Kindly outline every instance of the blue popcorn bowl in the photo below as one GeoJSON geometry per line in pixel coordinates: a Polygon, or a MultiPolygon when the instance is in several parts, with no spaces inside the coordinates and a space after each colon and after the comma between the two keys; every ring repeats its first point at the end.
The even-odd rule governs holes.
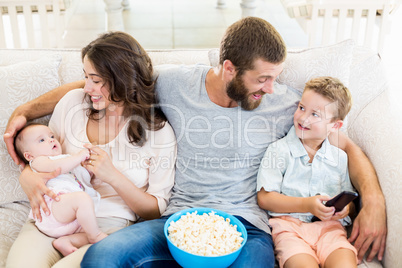
{"type": "Polygon", "coordinates": [[[234,216],[222,211],[210,208],[205,208],[199,207],[197,208],[193,208],[187,209],[177,212],[169,217],[164,226],[164,234],[167,240],[168,247],[173,257],[179,265],[185,268],[187,267],[196,268],[221,268],[230,266],[236,259],[240,253],[245,244],[247,240],[247,232],[245,226],[236,218],[234,216]],[[229,218],[231,225],[237,225],[237,231],[241,232],[241,237],[244,239],[241,244],[240,248],[233,252],[225,255],[215,256],[206,256],[196,255],[185,251],[177,247],[173,244],[168,236],[168,228],[171,222],[174,222],[180,219],[182,215],[186,215],[188,213],[194,213],[196,210],[198,215],[201,215],[205,213],[215,212],[215,214],[223,217],[224,219],[229,218]]]}

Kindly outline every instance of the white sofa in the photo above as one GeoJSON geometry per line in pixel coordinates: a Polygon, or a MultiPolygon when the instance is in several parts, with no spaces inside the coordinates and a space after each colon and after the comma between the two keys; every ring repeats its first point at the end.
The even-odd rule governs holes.
{"type": "MultiPolygon", "coordinates": [[[[332,46],[300,50],[289,50],[283,73],[277,81],[302,90],[305,82],[315,76],[331,75],[337,77],[347,84],[353,95],[354,105],[348,117],[345,131],[365,152],[375,166],[387,203],[388,223],[388,237],[385,257],[382,262],[363,263],[358,267],[386,267],[391,268],[402,267],[402,215],[398,206],[402,201],[402,144],[400,140],[402,136],[401,115],[394,113],[388,95],[390,90],[385,77],[380,57],[366,48],[355,47],[352,41],[348,40],[332,46]]],[[[23,49],[17,50],[0,49],[0,135],[4,133],[8,118],[17,106],[30,100],[59,85],[83,78],[80,50],[23,49]]],[[[19,170],[8,155],[4,141],[0,140],[0,267],[4,267],[8,252],[27,216],[29,205],[27,199],[18,182],[19,170]]],[[[155,65],[166,63],[181,64],[190,64],[199,63],[217,65],[218,49],[206,50],[149,50],[150,55],[155,65]]],[[[45,123],[48,118],[43,118],[45,123]]]]}

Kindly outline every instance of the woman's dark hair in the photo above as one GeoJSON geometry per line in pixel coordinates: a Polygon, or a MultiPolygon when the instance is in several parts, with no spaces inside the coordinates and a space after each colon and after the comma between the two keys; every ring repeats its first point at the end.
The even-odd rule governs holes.
{"type": "MultiPolygon", "coordinates": [[[[136,40],[128,34],[123,32],[110,32],[102,35],[82,49],[82,61],[86,56],[110,90],[109,101],[122,103],[124,108],[123,113],[123,117],[130,117],[129,125],[127,133],[130,143],[140,146],[144,144],[147,139],[145,129],[152,130],[160,130],[164,125],[166,119],[160,109],[156,107],[155,82],[153,78],[153,68],[151,60],[146,52],[136,40]]],[[[88,117],[92,120],[99,120],[101,111],[96,110],[91,107],[88,111],[88,117]]],[[[86,94],[86,100],[90,102],[90,96],[86,94]]]]}

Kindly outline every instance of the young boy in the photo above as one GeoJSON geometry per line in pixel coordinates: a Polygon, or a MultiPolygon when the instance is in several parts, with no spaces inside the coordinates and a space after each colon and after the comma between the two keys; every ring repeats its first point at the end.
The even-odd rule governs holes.
{"type": "Polygon", "coordinates": [[[271,217],[269,222],[272,228],[272,234],[275,246],[275,253],[281,267],[333,267],[357,267],[356,249],[347,241],[345,227],[352,221],[348,218],[349,206],[336,213],[334,207],[327,207],[322,203],[343,191],[353,191],[348,172],[348,163],[346,153],[330,144],[327,137],[332,132],[338,131],[342,127],[344,119],[351,107],[351,96],[349,90],[337,79],[329,77],[319,77],[307,82],[300,102],[294,116],[294,125],[286,136],[269,146],[261,163],[257,179],[258,203],[260,207],[268,211],[271,217]],[[321,221],[311,223],[312,216],[317,216],[321,221]]]}
{"type": "MultiPolygon", "coordinates": [[[[48,126],[37,124],[30,124],[21,130],[17,135],[15,139],[15,147],[20,158],[24,160],[34,171],[41,172],[51,172],[61,167],[61,175],[47,182],[47,186],[57,194],[59,195],[60,200],[56,202],[45,195],[45,200],[51,211],[51,215],[45,215],[42,210],[42,221],[36,221],[35,224],[39,230],[49,236],[57,238],[52,245],[65,256],[73,252],[82,246],[91,243],[95,243],[108,236],[100,230],[97,224],[96,219],[93,198],[97,203],[100,199],[100,196],[92,187],[90,183],[91,177],[89,173],[85,168],[81,166],[81,162],[89,158],[90,154],[88,149],[84,149],[73,155],[68,155],[62,154],[62,149],[60,144],[48,126]]],[[[30,217],[33,218],[31,210],[30,217]]]]}

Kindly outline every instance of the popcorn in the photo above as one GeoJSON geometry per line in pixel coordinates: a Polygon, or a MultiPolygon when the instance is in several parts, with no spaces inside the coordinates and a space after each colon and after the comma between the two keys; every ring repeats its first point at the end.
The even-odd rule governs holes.
{"type": "Polygon", "coordinates": [[[230,224],[230,219],[221,217],[223,216],[216,215],[214,211],[200,215],[195,212],[182,215],[180,219],[175,222],[171,222],[168,228],[168,236],[173,244],[184,251],[194,254],[204,256],[218,256],[227,254],[235,251],[240,247],[243,240],[241,233],[237,231],[237,226],[230,224]]]}

